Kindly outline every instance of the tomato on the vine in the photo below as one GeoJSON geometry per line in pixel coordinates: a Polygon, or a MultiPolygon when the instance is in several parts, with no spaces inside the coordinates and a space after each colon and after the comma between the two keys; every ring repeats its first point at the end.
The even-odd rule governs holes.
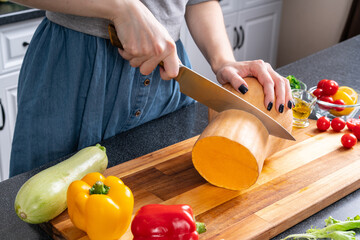
{"type": "Polygon", "coordinates": [[[352,148],[357,142],[357,138],[354,134],[348,133],[347,133],[342,136],[341,141],[342,145],[346,148],[352,148]]]}
{"type": "Polygon", "coordinates": [[[352,131],[353,131],[353,129],[356,125],[360,125],[360,119],[350,118],[346,121],[347,128],[352,131]]]}
{"type": "Polygon", "coordinates": [[[318,119],[316,124],[318,129],[321,131],[326,131],[330,126],[330,121],[327,117],[323,116],[318,119]]]}
{"type": "Polygon", "coordinates": [[[331,126],[333,130],[337,132],[341,131],[345,127],[346,123],[342,118],[336,117],[338,118],[334,118],[331,122],[331,126]]]}

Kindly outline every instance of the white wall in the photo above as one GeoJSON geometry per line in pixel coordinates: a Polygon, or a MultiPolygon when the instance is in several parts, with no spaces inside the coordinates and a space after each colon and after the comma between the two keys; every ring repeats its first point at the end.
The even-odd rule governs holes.
{"type": "Polygon", "coordinates": [[[349,10],[351,6],[352,0],[284,0],[283,3],[282,17],[280,29],[278,50],[277,63],[277,67],[282,66],[321,50],[329,47],[339,42],[340,37],[346,22],[349,10]]]}

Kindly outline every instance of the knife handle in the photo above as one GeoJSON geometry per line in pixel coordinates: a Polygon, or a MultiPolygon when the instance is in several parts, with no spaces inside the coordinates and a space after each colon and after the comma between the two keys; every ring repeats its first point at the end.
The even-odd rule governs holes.
{"type": "MultiPolygon", "coordinates": [[[[108,26],[108,30],[110,38],[110,41],[112,45],[121,49],[122,50],[124,50],[123,46],[117,35],[117,33],[114,25],[113,24],[109,24],[108,26]]],[[[162,60],[158,65],[162,67],[164,67],[164,64],[162,60]]]]}

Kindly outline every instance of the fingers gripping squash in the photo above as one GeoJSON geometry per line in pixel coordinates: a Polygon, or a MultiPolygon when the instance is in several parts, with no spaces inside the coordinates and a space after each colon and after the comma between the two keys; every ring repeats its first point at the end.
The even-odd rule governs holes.
{"type": "MultiPolygon", "coordinates": [[[[193,148],[192,155],[192,159],[194,166],[200,174],[209,182],[217,186],[235,190],[247,188],[254,184],[260,175],[264,161],[269,156],[277,151],[285,144],[286,140],[269,135],[265,127],[258,118],[251,114],[240,110],[229,110],[219,113],[209,109],[209,124],[200,136],[193,148]]],[[[263,88],[255,78],[245,78],[249,86],[249,90],[245,95],[240,94],[229,85],[224,85],[224,87],[251,103],[276,120],[285,128],[290,132],[292,128],[292,111],[287,109],[281,114],[277,112],[274,107],[270,112],[265,108],[264,99],[263,88]]]]}

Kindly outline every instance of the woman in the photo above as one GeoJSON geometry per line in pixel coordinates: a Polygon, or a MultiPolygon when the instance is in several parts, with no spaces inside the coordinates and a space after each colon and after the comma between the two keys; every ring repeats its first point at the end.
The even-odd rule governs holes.
{"type": "Polygon", "coordinates": [[[185,65],[190,65],[187,55],[179,38],[181,22],[184,15],[193,38],[209,62],[220,83],[230,82],[234,88],[245,94],[248,89],[242,77],[255,76],[264,87],[265,97],[265,105],[270,110],[273,105],[275,94],[277,99],[275,108],[280,112],[284,111],[284,106],[292,108],[292,101],[288,82],[273,70],[270,65],[261,61],[236,62],[225,31],[221,9],[217,1],[195,0],[160,1],[154,0],[112,0],[92,1],[84,0],[62,1],[32,0],[15,0],[20,4],[47,10],[46,17],[38,28],[32,40],[24,60],[19,79],[18,92],[18,112],[13,142],[10,167],[11,176],[27,171],[119,133],[192,103],[192,99],[180,93],[178,84],[172,79],[178,75],[179,60],[185,65]],[[107,26],[110,22],[114,24],[119,38],[123,44],[124,50],[117,49],[111,45],[108,39],[107,26]],[[164,62],[163,69],[157,66],[160,61],[164,62]]]}

